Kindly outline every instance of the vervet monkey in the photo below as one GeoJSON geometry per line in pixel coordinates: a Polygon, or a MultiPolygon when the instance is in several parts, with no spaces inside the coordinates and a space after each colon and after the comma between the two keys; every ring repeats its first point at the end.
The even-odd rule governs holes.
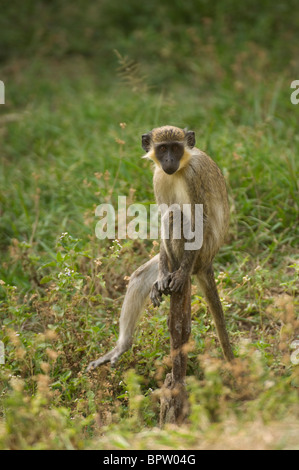
{"type": "Polygon", "coordinates": [[[172,227],[169,238],[161,241],[160,253],[137,269],[131,276],[121,311],[119,326],[119,338],[115,348],[103,356],[89,364],[88,370],[108,362],[114,365],[122,354],[131,347],[133,334],[138,318],[149,295],[155,307],[159,305],[163,295],[182,291],[187,280],[194,274],[206,299],[214,320],[218,336],[225,358],[230,361],[234,358],[225,325],[224,316],[214,276],[212,263],[215,256],[223,242],[228,229],[229,219],[229,207],[224,177],[214,161],[203,152],[195,147],[195,133],[172,126],[164,126],[142,135],[142,146],[146,153],[145,157],[152,160],[155,165],[153,182],[155,196],[158,206],[165,204],[169,206],[176,204],[181,207],[185,204],[190,204],[192,230],[196,229],[195,224],[195,206],[199,204],[203,205],[203,235],[202,246],[196,250],[185,250],[186,238],[174,239],[172,227]]]}

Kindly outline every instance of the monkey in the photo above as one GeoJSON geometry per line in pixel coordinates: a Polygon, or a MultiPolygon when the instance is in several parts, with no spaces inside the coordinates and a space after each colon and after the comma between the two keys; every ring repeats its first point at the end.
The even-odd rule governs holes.
{"type": "MultiPolygon", "coordinates": [[[[144,157],[151,160],[154,164],[153,182],[155,198],[158,205],[165,204],[169,206],[176,204],[180,207],[184,204],[191,204],[191,225],[194,230],[194,209],[196,204],[201,204],[203,208],[203,238],[201,248],[194,250],[184,250],[185,238],[173,239],[171,228],[169,238],[161,239],[160,252],[136,270],[131,276],[120,314],[119,327],[119,337],[115,348],[103,356],[89,364],[87,371],[110,361],[113,367],[121,355],[131,347],[135,326],[149,296],[155,308],[159,306],[163,295],[168,295],[174,292],[182,292],[187,280],[194,276],[206,300],[212,315],[225,360],[232,361],[234,357],[225,324],[224,314],[218,292],[213,269],[213,260],[225,240],[229,225],[229,206],[225,180],[218,166],[207,154],[195,147],[195,135],[194,131],[167,125],[153,130],[142,135],[142,147],[146,153],[144,157]]],[[[171,227],[175,219],[169,217],[171,227]]]]}

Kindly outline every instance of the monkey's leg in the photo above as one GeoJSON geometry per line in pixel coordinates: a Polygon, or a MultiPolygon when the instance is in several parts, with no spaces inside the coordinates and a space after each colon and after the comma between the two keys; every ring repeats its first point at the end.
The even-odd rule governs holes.
{"type": "Polygon", "coordinates": [[[234,355],[230,344],[228,335],[225,324],[225,320],[221,303],[219,296],[212,266],[206,271],[197,273],[197,278],[200,286],[208,303],[210,309],[215,323],[218,336],[223,352],[225,358],[229,361],[234,360],[234,355]]]}
{"type": "Polygon", "coordinates": [[[140,267],[132,274],[122,307],[119,324],[119,337],[115,348],[105,355],[90,363],[87,370],[93,369],[105,363],[110,362],[112,366],[116,363],[120,356],[131,347],[133,334],[137,321],[143,309],[146,300],[149,295],[153,284],[157,280],[158,273],[159,255],[156,256],[140,267]]]}

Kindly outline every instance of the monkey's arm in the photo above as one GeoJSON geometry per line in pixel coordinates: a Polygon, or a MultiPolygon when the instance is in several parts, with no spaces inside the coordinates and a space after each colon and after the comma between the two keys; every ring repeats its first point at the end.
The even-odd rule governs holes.
{"type": "Polygon", "coordinates": [[[181,264],[178,270],[171,273],[171,278],[169,284],[169,288],[171,292],[180,292],[183,288],[186,282],[192,273],[194,264],[199,250],[185,250],[184,253],[181,264]]]}
{"type": "MultiPolygon", "coordinates": [[[[199,249],[194,250],[186,248],[186,243],[191,240],[184,239],[184,250],[183,254],[179,268],[175,271],[171,273],[171,278],[169,284],[169,290],[172,292],[181,292],[192,273],[194,265],[199,254],[199,249]]],[[[192,209],[191,218],[184,222],[191,225],[191,229],[194,234],[195,232],[195,205],[192,205],[192,209]]],[[[195,239],[193,237],[192,241],[193,243],[195,239]]]]}
{"type": "Polygon", "coordinates": [[[171,273],[169,272],[168,259],[166,250],[163,243],[161,243],[159,261],[159,265],[158,278],[152,287],[150,294],[150,298],[154,306],[159,306],[162,300],[162,294],[170,295],[169,284],[171,277],[171,273]]]}
{"type": "Polygon", "coordinates": [[[163,243],[161,243],[160,251],[159,266],[159,272],[157,282],[157,286],[159,291],[164,292],[169,287],[169,283],[171,275],[169,270],[167,253],[165,247],[163,243]]]}

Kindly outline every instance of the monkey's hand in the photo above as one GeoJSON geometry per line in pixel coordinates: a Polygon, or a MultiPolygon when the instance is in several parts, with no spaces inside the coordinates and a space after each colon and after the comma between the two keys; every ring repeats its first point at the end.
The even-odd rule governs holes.
{"type": "Polygon", "coordinates": [[[164,294],[169,296],[171,292],[169,288],[169,283],[171,279],[171,274],[168,272],[162,275],[159,275],[158,279],[153,285],[150,294],[150,298],[154,306],[159,306],[162,300],[162,295],[164,294]]]}
{"type": "Polygon", "coordinates": [[[169,295],[170,294],[169,285],[171,278],[171,273],[169,273],[168,271],[158,276],[157,283],[157,287],[161,294],[169,295]]]}
{"type": "Polygon", "coordinates": [[[184,286],[188,280],[189,274],[184,271],[185,270],[178,269],[178,270],[172,273],[171,274],[171,280],[170,278],[169,288],[171,292],[180,292],[183,290],[184,286]]]}
{"type": "Polygon", "coordinates": [[[154,307],[158,307],[160,304],[162,300],[162,293],[159,291],[158,286],[158,281],[156,281],[153,285],[151,289],[150,296],[150,298],[154,306],[154,307]]]}

